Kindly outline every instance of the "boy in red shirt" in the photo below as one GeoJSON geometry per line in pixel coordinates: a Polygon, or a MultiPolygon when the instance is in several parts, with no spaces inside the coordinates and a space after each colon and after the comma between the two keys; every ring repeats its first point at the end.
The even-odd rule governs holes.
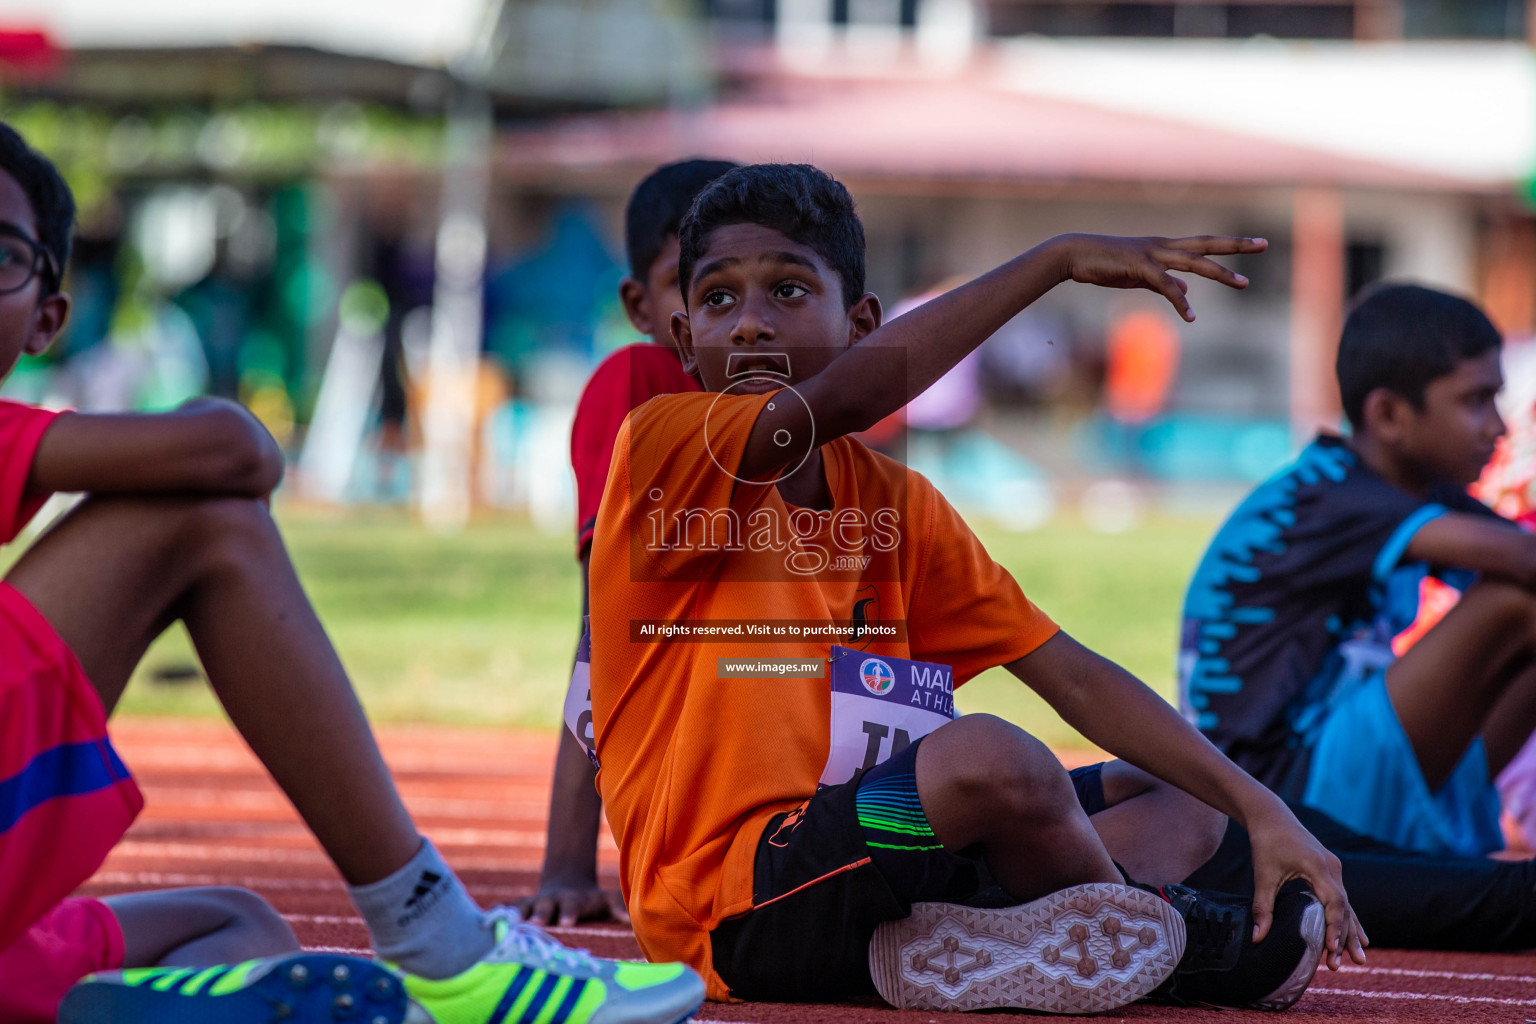
{"type": "MultiPolygon", "coordinates": [[[[659,394],[699,392],[700,384],[684,370],[670,337],[670,313],[684,308],[677,280],[678,224],[702,187],[737,165],[721,160],[692,159],[660,166],[637,185],[626,206],[625,240],[630,272],[619,285],[619,296],[633,328],[651,340],[627,346],[611,354],[595,369],[577,405],[572,429],[571,460],[576,482],[577,510],[577,555],[581,568],[583,617],[588,613],[588,570],[592,537],[616,437],[627,413],[659,394]]],[[[591,764],[574,734],[562,729],[551,796],[545,855],[538,893],[517,903],[533,922],[564,925],[611,916],[627,921],[622,900],[598,887],[595,855],[601,807],[591,764]]],[[[590,740],[590,699],[579,681],[574,681],[566,701],[566,718],[590,740]]]]}
{"type": "MultiPolygon", "coordinates": [[[[560,946],[508,908],[483,913],[430,842],[420,835],[398,796],[341,664],[305,596],[266,505],[284,469],[277,444],[251,415],[232,403],[201,399],[165,415],[63,415],[0,401],[0,538],[11,540],[51,493],[88,491],[89,497],[26,551],[0,584],[0,832],[0,1018],[9,1023],[118,1021],[259,1021],[360,1015],[369,1020],[492,1018],[517,1005],[564,1019],[651,1020],[665,1007],[681,1018],[703,997],[699,981],[679,965],[654,968],[600,961],[560,946]],[[282,787],[343,876],[379,955],[399,971],[367,961],[304,953],[225,967],[220,962],[295,949],[292,934],[265,909],[235,906],[258,926],[227,930],[229,902],[199,909],[194,894],[145,894],[110,903],[63,900],[96,869],[143,805],[138,790],[107,739],[106,721],[149,643],[177,619],[185,624],[217,696],[246,741],[282,787]]],[[[74,201],[54,166],[0,123],[0,378],[22,354],[43,352],[66,322],[70,299],[59,290],[73,226],[74,201]]]]}
{"type": "Polygon", "coordinates": [[[1063,235],[882,327],[879,299],[863,290],[863,232],[846,189],[808,165],[758,165],[729,172],[702,191],[680,228],[684,312],[673,315],[673,338],[706,393],[658,397],[631,414],[618,438],[593,544],[590,672],[599,784],[620,849],[625,897],[646,954],[683,959],[705,975],[711,998],[830,999],[876,990],[899,1008],[1104,1011],[1156,991],[1173,999],[1282,1009],[1301,995],[1325,946],[1330,967],[1364,944],[1338,878],[1338,865],[1275,796],[1237,769],[1144,685],[1070,639],[1033,605],[926,480],[848,438],[902,407],[1030,302],[1064,280],[1158,291],[1191,320],[1180,269],[1242,288],[1247,282],[1207,256],[1263,251],[1263,241],[1225,238],[1145,239],[1063,235]],[[1150,881],[1181,879],[1211,854],[1209,848],[1162,860],[1145,856],[1173,833],[1207,831],[1212,812],[1160,817],[1133,797],[1088,819],[1082,792],[1045,747],[1016,727],[985,714],[954,719],[952,685],[1003,664],[1093,741],[1245,824],[1253,838],[1256,898],[1236,901],[1173,886],[1132,886],[1111,855],[1150,881]],[[1009,907],[990,910],[975,905],[996,887],[1009,907]],[[1299,877],[1321,897],[1280,888],[1299,877]]]}

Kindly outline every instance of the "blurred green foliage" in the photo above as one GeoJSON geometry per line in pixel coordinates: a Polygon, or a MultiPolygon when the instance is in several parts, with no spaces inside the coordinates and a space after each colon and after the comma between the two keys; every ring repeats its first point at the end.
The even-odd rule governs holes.
{"type": "Polygon", "coordinates": [[[443,159],[443,119],[409,114],[379,106],[338,103],[327,107],[251,102],[214,110],[191,108],[155,108],[133,113],[114,113],[99,107],[32,101],[6,104],[4,117],[33,147],[49,155],[67,179],[82,210],[92,210],[126,180],[217,177],[260,182],[288,182],[330,169],[344,170],[351,166],[435,167],[443,159]]]}

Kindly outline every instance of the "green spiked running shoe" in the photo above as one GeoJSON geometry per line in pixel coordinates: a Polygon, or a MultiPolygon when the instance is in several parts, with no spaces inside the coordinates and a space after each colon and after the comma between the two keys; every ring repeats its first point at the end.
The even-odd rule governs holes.
{"type": "Polygon", "coordinates": [[[490,912],[497,945],[471,969],[449,979],[431,980],[401,972],[411,1001],[436,1024],[681,1024],[703,1003],[705,992],[703,982],[692,970],[679,963],[660,964],[607,960],[561,945],[541,929],[523,920],[513,908],[498,908],[490,912]]]}
{"type": "Polygon", "coordinates": [[[57,1016],[58,1024],[301,1024],[355,1020],[359,1024],[403,1024],[413,1012],[398,976],[378,962],[333,954],[301,953],[206,968],[140,968],[91,974],[74,986],[64,998],[57,1016]]]}

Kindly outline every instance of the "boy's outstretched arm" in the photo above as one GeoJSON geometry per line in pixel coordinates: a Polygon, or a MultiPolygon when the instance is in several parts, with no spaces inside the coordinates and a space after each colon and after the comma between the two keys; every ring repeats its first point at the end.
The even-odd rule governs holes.
{"type": "Polygon", "coordinates": [[[1060,283],[1072,281],[1122,289],[1142,288],[1162,293],[1186,321],[1195,319],[1186,297],[1187,284],[1169,271],[1190,272],[1236,288],[1246,287],[1248,280],[1207,257],[1263,252],[1266,240],[1216,236],[1169,239],[1068,234],[1052,238],[986,274],[927,303],[865,335],[818,374],[795,386],[804,401],[775,402],[758,417],[738,471],[747,480],[768,474],[804,453],[804,445],[776,443],[775,437],[810,438],[817,447],[848,433],[868,429],[918,396],[1015,315],[1060,283]]]}
{"type": "Polygon", "coordinates": [[[1536,590],[1536,537],[1503,519],[1468,513],[1452,512],[1432,520],[1418,529],[1404,551],[1407,558],[1436,565],[1470,570],[1532,590],[1536,590]]]}
{"type": "Polygon", "coordinates": [[[284,467],[282,451],[262,424],[242,406],[222,399],[200,398],[163,414],[69,414],[58,417],[43,436],[31,469],[27,487],[33,492],[154,493],[193,493],[264,497],[280,483],[284,467]]]}
{"type": "Polygon", "coordinates": [[[1300,825],[1281,799],[1239,769],[1154,692],[1118,666],[1060,632],[1030,654],[1006,666],[1085,737],[1117,757],[1184,790],[1245,826],[1252,838],[1255,891],[1253,908],[1255,941],[1262,939],[1270,927],[1275,897],[1280,886],[1292,878],[1305,878],[1324,905],[1327,923],[1326,959],[1330,969],[1337,969],[1345,952],[1357,963],[1363,963],[1367,940],[1356,919],[1343,888],[1339,861],[1300,825]]]}

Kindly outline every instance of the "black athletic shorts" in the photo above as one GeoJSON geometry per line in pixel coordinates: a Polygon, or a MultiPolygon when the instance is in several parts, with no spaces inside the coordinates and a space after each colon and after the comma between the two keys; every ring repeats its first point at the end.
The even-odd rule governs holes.
{"type": "MultiPolygon", "coordinates": [[[[754,909],[721,923],[711,934],[714,968],[736,998],[755,1001],[825,1002],[876,994],[868,965],[868,946],[878,924],[908,916],[913,902],[946,902],[1002,907],[1016,902],[994,884],[976,849],[948,852],[934,838],[917,798],[914,769],[919,740],[885,762],[840,785],[821,789],[805,806],[769,819],[757,849],[754,874],[754,909]]],[[[1089,815],[1105,808],[1099,764],[1071,772],[1080,802],[1089,815]]]]}

